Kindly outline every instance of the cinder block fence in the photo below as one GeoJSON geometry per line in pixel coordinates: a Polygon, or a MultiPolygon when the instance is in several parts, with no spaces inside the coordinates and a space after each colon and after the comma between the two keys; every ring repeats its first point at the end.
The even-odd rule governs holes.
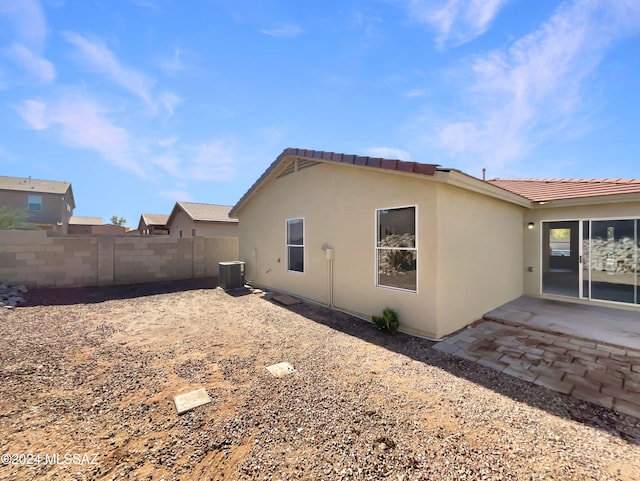
{"type": "Polygon", "coordinates": [[[213,276],[218,275],[218,262],[238,259],[238,238],[232,237],[206,238],[202,237],[184,238],[174,238],[167,236],[71,236],[53,235],[44,231],[13,231],[0,231],[0,283],[23,283],[30,287],[66,287],[108,285],[184,279],[213,276]]]}

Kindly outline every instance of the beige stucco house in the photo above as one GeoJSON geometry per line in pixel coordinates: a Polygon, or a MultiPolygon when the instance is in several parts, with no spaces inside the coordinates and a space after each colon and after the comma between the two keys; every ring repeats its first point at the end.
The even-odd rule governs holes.
{"type": "Polygon", "coordinates": [[[171,236],[176,237],[238,237],[238,220],[229,218],[230,206],[211,204],[187,202],[176,202],[172,211],[167,220],[166,225],[171,236]]]}
{"type": "Polygon", "coordinates": [[[15,177],[0,176],[0,205],[13,209],[25,211],[27,215],[27,221],[34,224],[38,229],[62,232],[66,234],[68,230],[69,220],[75,208],[75,203],[71,184],[67,182],[54,181],[15,177]]]}
{"type": "Polygon", "coordinates": [[[132,235],[136,234],[139,235],[169,235],[169,230],[166,224],[169,216],[165,214],[141,214],[138,226],[135,232],[131,232],[132,235]]]}
{"type": "Polygon", "coordinates": [[[126,228],[122,226],[113,224],[103,224],[102,217],[76,216],[72,216],[69,221],[68,234],[97,235],[102,235],[117,236],[126,234],[126,228]]]}
{"type": "Polygon", "coordinates": [[[560,181],[498,180],[486,182],[458,171],[434,165],[299,149],[285,149],[228,214],[239,220],[240,259],[246,263],[245,278],[254,285],[285,292],[369,319],[388,306],[398,311],[403,331],[439,339],[480,318],[484,313],[523,294],[638,309],[640,300],[638,259],[640,224],[640,181],[560,181]]]}

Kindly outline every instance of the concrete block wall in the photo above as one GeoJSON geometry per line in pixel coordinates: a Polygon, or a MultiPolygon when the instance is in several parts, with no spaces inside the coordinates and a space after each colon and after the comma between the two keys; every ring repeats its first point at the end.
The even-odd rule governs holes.
{"type": "Polygon", "coordinates": [[[239,243],[237,237],[217,237],[215,238],[202,238],[205,239],[202,265],[204,266],[203,276],[207,277],[218,276],[219,270],[218,263],[233,260],[239,260],[239,243]]]}
{"type": "Polygon", "coordinates": [[[142,236],[138,237],[120,237],[114,238],[114,283],[121,284],[162,280],[186,279],[194,277],[193,258],[193,243],[195,239],[187,238],[182,239],[165,237],[142,236]]]}
{"type": "Polygon", "coordinates": [[[35,287],[57,287],[95,285],[98,279],[97,238],[55,237],[48,237],[46,231],[0,231],[0,282],[21,283],[35,287]]]}
{"type": "Polygon", "coordinates": [[[30,287],[66,287],[121,284],[183,279],[218,275],[218,261],[238,260],[238,238],[173,238],[166,236],[115,237],[103,236],[49,236],[43,231],[0,231],[0,282],[13,283],[23,283],[30,287]]]}

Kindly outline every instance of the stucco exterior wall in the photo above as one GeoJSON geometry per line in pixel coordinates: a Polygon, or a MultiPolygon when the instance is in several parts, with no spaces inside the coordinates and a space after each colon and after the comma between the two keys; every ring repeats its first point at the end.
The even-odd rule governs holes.
{"type": "MultiPolygon", "coordinates": [[[[196,234],[197,236],[212,237],[238,237],[238,223],[217,223],[199,222],[195,222],[196,234]]],[[[189,230],[189,235],[191,234],[191,230],[189,230]]]]}
{"type": "MultiPolygon", "coordinates": [[[[524,278],[524,291],[525,295],[538,296],[542,295],[541,289],[542,255],[543,242],[542,235],[542,222],[551,221],[601,219],[618,219],[636,217],[640,217],[640,202],[629,202],[625,203],[609,203],[597,205],[588,205],[565,207],[541,207],[525,211],[524,227],[530,222],[534,222],[534,228],[524,230],[524,263],[525,267],[524,278]],[[532,272],[527,271],[528,266],[532,268],[532,272]]],[[[608,303],[601,303],[593,300],[589,303],[609,305],[608,303]]]]}
{"type": "Polygon", "coordinates": [[[162,236],[52,236],[43,231],[0,231],[0,283],[23,283],[31,287],[53,287],[107,285],[182,279],[207,276],[218,276],[218,262],[238,259],[238,238],[206,238],[202,237],[178,239],[162,236]]]}
{"type": "Polygon", "coordinates": [[[321,164],[266,183],[240,210],[240,258],[247,263],[246,275],[254,284],[290,293],[322,303],[328,303],[328,262],[322,249],[324,244],[334,248],[333,299],[335,306],[366,318],[379,313],[388,305],[399,313],[403,331],[430,337],[441,337],[478,318],[485,312],[522,294],[522,208],[442,184],[429,177],[408,176],[348,166],[321,164]],[[376,209],[417,205],[418,287],[415,293],[376,286],[375,251],[376,209]],[[285,219],[303,217],[305,224],[305,273],[286,272],[285,219]]]}
{"type": "Polygon", "coordinates": [[[523,294],[523,236],[524,208],[449,185],[440,185],[437,208],[438,224],[438,250],[432,253],[437,262],[437,275],[438,283],[437,307],[438,328],[435,337],[441,337],[481,318],[483,314],[523,294]]]}
{"type": "Polygon", "coordinates": [[[32,223],[51,226],[50,230],[58,230],[63,233],[67,233],[69,220],[73,213],[73,209],[67,210],[67,204],[69,200],[65,195],[49,193],[14,191],[8,191],[0,190],[0,205],[9,207],[20,210],[24,210],[28,215],[27,220],[32,223]],[[42,210],[38,212],[28,210],[28,195],[42,196],[42,210]],[[61,226],[56,225],[61,222],[61,226]]]}
{"type": "Polygon", "coordinates": [[[211,237],[238,237],[238,223],[213,222],[193,221],[185,212],[180,210],[171,221],[169,228],[171,237],[180,237],[180,232],[182,229],[182,237],[192,237],[192,229],[196,228],[196,236],[211,237]]]}
{"type": "Polygon", "coordinates": [[[120,236],[126,234],[126,228],[122,226],[108,224],[100,225],[90,225],[72,224],[69,225],[67,234],[72,235],[105,235],[120,236]]]}

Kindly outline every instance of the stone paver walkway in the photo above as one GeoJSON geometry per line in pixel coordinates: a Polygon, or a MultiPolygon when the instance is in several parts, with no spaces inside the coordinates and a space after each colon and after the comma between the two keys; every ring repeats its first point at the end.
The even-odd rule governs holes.
{"type": "Polygon", "coordinates": [[[640,350],[618,346],[515,326],[507,325],[491,321],[482,321],[434,345],[437,350],[478,363],[535,384],[623,413],[640,418],[640,350]]]}

